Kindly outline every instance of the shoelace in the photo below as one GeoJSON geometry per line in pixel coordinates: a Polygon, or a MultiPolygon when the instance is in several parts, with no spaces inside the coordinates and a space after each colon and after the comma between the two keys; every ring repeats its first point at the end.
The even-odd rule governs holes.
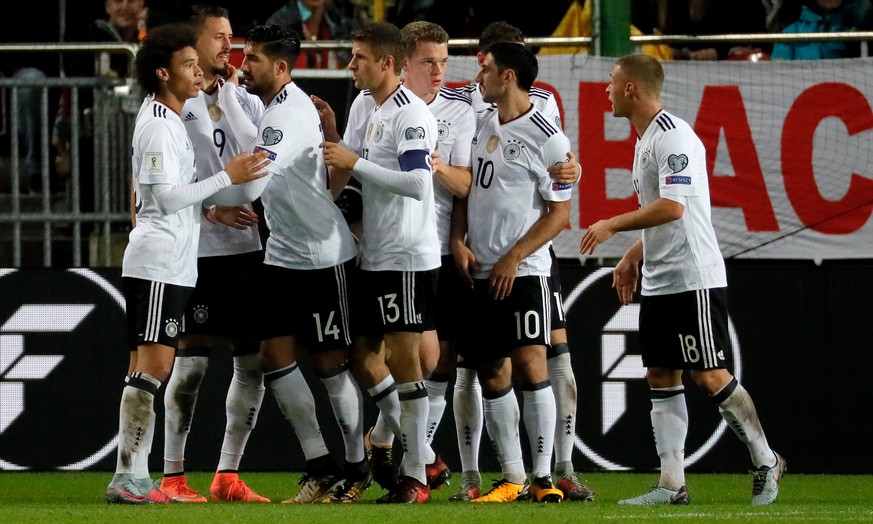
{"type": "Polygon", "coordinates": [[[756,495],[760,494],[763,492],[767,478],[767,474],[770,470],[751,470],[749,471],[753,476],[753,494],[756,495]]]}

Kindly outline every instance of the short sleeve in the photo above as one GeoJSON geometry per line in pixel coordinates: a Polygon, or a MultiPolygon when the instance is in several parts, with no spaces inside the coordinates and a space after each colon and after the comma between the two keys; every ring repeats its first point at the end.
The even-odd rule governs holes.
{"type": "Polygon", "coordinates": [[[555,164],[567,162],[570,149],[570,145],[569,140],[561,131],[551,136],[546,142],[543,147],[542,156],[543,161],[542,172],[538,173],[539,181],[539,190],[541,195],[545,200],[555,202],[561,202],[571,199],[573,184],[561,184],[553,180],[547,171],[549,167],[555,164]]]}
{"type": "Polygon", "coordinates": [[[707,181],[705,171],[706,159],[698,157],[703,154],[703,149],[696,146],[696,137],[689,128],[680,127],[663,134],[655,150],[658,162],[659,178],[659,194],[664,197],[685,197],[699,195],[698,187],[707,181]],[[699,166],[703,166],[702,173],[699,166]]]}
{"type": "Polygon", "coordinates": [[[139,149],[142,153],[142,161],[137,179],[141,184],[178,184],[181,172],[178,146],[168,123],[166,119],[156,119],[147,122],[147,126],[140,135],[139,149]]]}

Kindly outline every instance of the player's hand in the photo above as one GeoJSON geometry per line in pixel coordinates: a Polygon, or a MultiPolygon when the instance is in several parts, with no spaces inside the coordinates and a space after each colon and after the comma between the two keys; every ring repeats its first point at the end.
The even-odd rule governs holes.
{"type": "Polygon", "coordinates": [[[323,150],[324,154],[324,163],[328,166],[348,171],[352,170],[355,164],[360,157],[350,151],[340,144],[328,141],[320,144],[320,146],[323,150]]]}
{"type": "Polygon", "coordinates": [[[612,287],[616,290],[619,300],[622,305],[627,305],[632,303],[639,279],[639,267],[637,263],[632,263],[624,256],[616,266],[613,272],[613,282],[612,287]]]}
{"type": "Polygon", "coordinates": [[[337,131],[336,122],[336,115],[329,104],[315,95],[309,95],[319,115],[326,141],[337,143],[342,139],[337,131]]]}
{"type": "Polygon", "coordinates": [[[214,210],[213,214],[215,221],[238,230],[243,230],[248,228],[257,226],[259,222],[259,217],[254,211],[244,206],[217,206],[214,210]]]}
{"type": "Polygon", "coordinates": [[[556,163],[548,168],[549,176],[559,184],[575,184],[581,177],[582,169],[580,164],[576,160],[576,158],[572,151],[567,153],[568,159],[564,162],[556,163]]]}
{"type": "Polygon", "coordinates": [[[510,294],[516,277],[520,261],[513,257],[508,253],[498,260],[491,272],[489,278],[490,287],[489,288],[492,297],[496,300],[502,300],[510,294]]]}
{"type": "Polygon", "coordinates": [[[439,150],[439,142],[437,142],[435,146],[434,150],[431,154],[431,164],[433,175],[443,171],[445,164],[440,158],[439,150]]]}
{"type": "Polygon", "coordinates": [[[601,244],[613,236],[615,232],[611,228],[609,224],[609,220],[601,220],[589,226],[581,241],[579,250],[580,254],[593,254],[597,245],[601,244]]]}
{"type": "Polygon", "coordinates": [[[233,184],[243,184],[266,176],[268,172],[265,168],[271,162],[268,157],[269,153],[266,151],[260,151],[251,155],[248,151],[244,151],[232,158],[225,168],[233,184]]]}
{"type": "Polygon", "coordinates": [[[236,67],[229,63],[227,63],[226,66],[225,71],[222,76],[225,81],[232,84],[239,85],[239,79],[237,69],[236,67]]]}
{"type": "Polygon", "coordinates": [[[474,286],[473,273],[478,270],[479,266],[478,261],[472,251],[465,245],[459,243],[453,250],[453,256],[456,268],[463,281],[471,288],[474,286]]]}

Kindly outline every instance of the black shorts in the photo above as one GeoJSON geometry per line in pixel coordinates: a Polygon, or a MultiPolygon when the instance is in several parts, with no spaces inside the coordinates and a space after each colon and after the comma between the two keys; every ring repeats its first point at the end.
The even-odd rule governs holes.
{"type": "Polygon", "coordinates": [[[551,269],[550,284],[552,301],[551,302],[552,307],[551,316],[551,330],[566,329],[566,321],[563,303],[560,274],[560,267],[552,245],[550,245],[549,250],[551,258],[551,269]]]}
{"type": "Polygon", "coordinates": [[[639,332],[643,365],[647,367],[661,367],[676,370],[701,370],[727,368],[732,350],[727,321],[727,288],[715,288],[673,294],[642,297],[639,318],[639,332]]]}
{"type": "Polygon", "coordinates": [[[349,304],[350,291],[355,274],[355,258],[342,264],[324,269],[306,270],[296,270],[265,264],[260,267],[258,288],[270,294],[275,298],[261,301],[258,310],[257,333],[260,340],[289,336],[295,337],[299,343],[311,351],[346,348],[351,344],[349,304]]]}
{"type": "Polygon", "coordinates": [[[354,335],[371,336],[397,332],[422,332],[435,329],[435,303],[439,269],[420,271],[375,271],[359,270],[353,310],[353,331],[354,335]]]}
{"type": "Polygon", "coordinates": [[[256,275],[263,260],[263,250],[241,254],[198,258],[198,280],[190,300],[190,304],[186,312],[186,335],[208,335],[232,337],[248,337],[252,335],[252,324],[255,318],[252,308],[247,305],[256,300],[256,275]]]}
{"type": "Polygon", "coordinates": [[[491,296],[489,279],[475,279],[472,297],[464,314],[466,335],[463,340],[458,341],[458,353],[466,360],[474,362],[489,362],[508,356],[511,351],[519,347],[550,344],[551,304],[549,277],[543,276],[524,276],[515,279],[511,293],[502,300],[495,300],[491,296]]]}
{"type": "Polygon", "coordinates": [[[440,341],[457,342],[464,333],[462,325],[461,305],[472,298],[472,289],[464,282],[455,265],[453,255],[446,255],[442,257],[436,296],[436,307],[435,311],[437,335],[440,341]]]}
{"type": "Polygon", "coordinates": [[[179,337],[185,332],[184,314],[192,292],[193,288],[128,277],[123,277],[122,284],[126,307],[126,316],[129,351],[136,350],[137,346],[147,343],[155,343],[178,348],[179,337]]]}

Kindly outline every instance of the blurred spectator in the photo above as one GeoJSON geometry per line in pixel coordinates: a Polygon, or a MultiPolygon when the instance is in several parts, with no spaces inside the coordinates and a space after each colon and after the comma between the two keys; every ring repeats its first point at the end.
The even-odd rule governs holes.
{"type": "MultiPolygon", "coordinates": [[[[40,190],[43,167],[39,136],[42,128],[39,122],[41,89],[37,87],[19,89],[16,108],[2,107],[0,111],[14,112],[18,117],[19,159],[21,190],[26,192],[29,186],[32,191],[40,190]]],[[[56,53],[38,52],[3,52],[0,56],[0,77],[12,78],[24,80],[37,80],[47,77],[56,77],[59,73],[59,60],[56,53]]],[[[59,40],[60,30],[58,17],[39,18],[39,23],[28,23],[21,18],[8,15],[0,17],[0,33],[4,42],[13,43],[32,43],[55,42],[59,40]]],[[[4,156],[11,154],[11,137],[8,132],[0,135],[2,142],[0,153],[4,156]]],[[[11,178],[7,180],[4,174],[0,184],[5,192],[11,186],[11,178]]],[[[49,97],[49,115],[57,109],[55,97],[49,97]]],[[[0,100],[7,104],[11,104],[11,92],[6,90],[0,100]]],[[[0,162],[0,165],[8,165],[8,162],[0,162]]]]}
{"type": "MultiPolygon", "coordinates": [[[[784,33],[838,32],[854,30],[862,26],[871,9],[869,0],[815,0],[802,5],[798,20],[784,28],[784,33]]],[[[809,60],[852,57],[860,54],[856,43],[833,40],[828,41],[814,41],[793,43],[781,42],[774,45],[771,56],[772,60],[809,60]]]]}
{"type": "MultiPolygon", "coordinates": [[[[104,0],[105,15],[90,22],[85,28],[70,27],[68,40],[72,42],[124,43],[139,44],[146,28],[146,10],[144,0],[104,0]]],[[[92,211],[94,199],[94,162],[93,115],[94,96],[91,89],[79,89],[80,131],[79,135],[80,208],[84,211],[92,211]]],[[[64,55],[64,74],[68,77],[90,77],[97,76],[125,78],[131,73],[132,59],[127,53],[97,53],[85,52],[71,52],[64,55]]],[[[67,179],[71,173],[70,153],[71,141],[71,93],[68,88],[61,92],[59,107],[52,134],[52,142],[55,149],[55,163],[57,176],[67,179]]]]}
{"type": "MultiPolygon", "coordinates": [[[[341,40],[348,39],[353,21],[351,13],[343,8],[348,6],[341,0],[289,0],[286,4],[274,12],[266,19],[266,24],[281,24],[290,28],[300,35],[301,40],[341,40]]],[[[308,68],[335,69],[345,67],[351,57],[347,51],[327,50],[323,51],[302,51],[294,68],[308,68]]]]}
{"type": "MultiPolygon", "coordinates": [[[[767,15],[761,0],[656,0],[652,0],[651,6],[654,10],[655,29],[666,35],[695,35],[700,36],[739,33],[765,33],[767,15]]],[[[749,45],[738,45],[734,43],[721,43],[703,42],[699,44],[680,43],[671,45],[674,59],[703,60],[727,59],[734,55],[743,55],[753,52],[769,52],[769,46],[749,45]]]]}

